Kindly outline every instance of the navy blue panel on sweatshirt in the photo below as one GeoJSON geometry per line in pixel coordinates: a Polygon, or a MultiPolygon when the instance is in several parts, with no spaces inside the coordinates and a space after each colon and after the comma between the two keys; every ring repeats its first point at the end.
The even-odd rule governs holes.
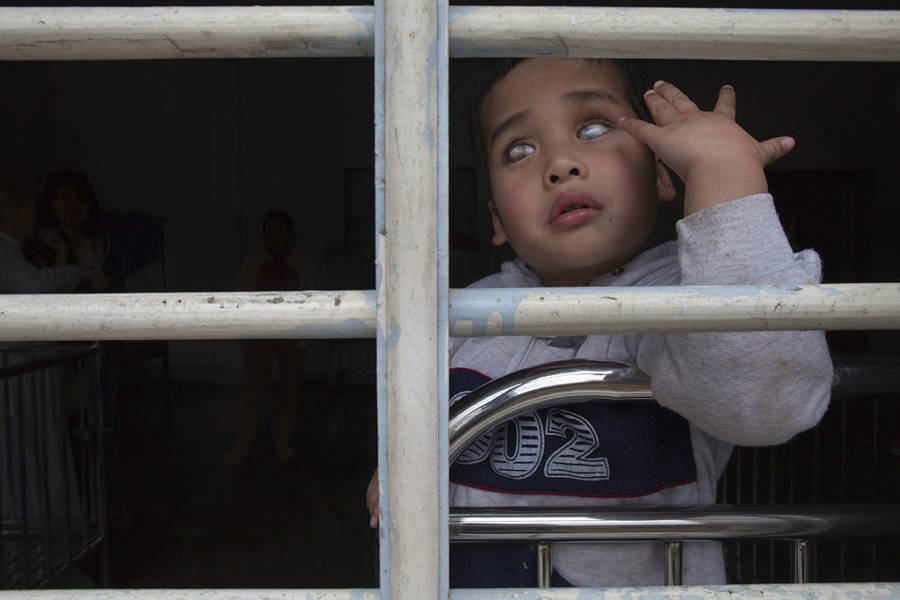
{"type": "MultiPolygon", "coordinates": [[[[453,482],[480,488],[518,494],[549,494],[608,497],[633,497],[696,481],[696,472],[688,422],[677,413],[650,402],[615,401],[578,403],[527,413],[509,421],[470,444],[451,467],[450,477],[453,482]]],[[[452,402],[491,380],[484,375],[469,369],[450,369],[450,393],[452,402]]]]}

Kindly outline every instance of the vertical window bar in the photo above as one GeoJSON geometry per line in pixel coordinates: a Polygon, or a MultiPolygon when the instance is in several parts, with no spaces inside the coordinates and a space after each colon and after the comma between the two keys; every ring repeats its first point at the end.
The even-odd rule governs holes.
{"type": "Polygon", "coordinates": [[[438,598],[442,585],[446,596],[446,555],[447,535],[446,482],[446,466],[440,466],[441,445],[446,458],[446,422],[441,422],[440,402],[446,402],[446,388],[447,308],[446,273],[435,259],[447,254],[445,234],[439,234],[439,208],[446,208],[446,177],[438,176],[442,141],[439,113],[446,112],[446,101],[440,101],[447,69],[446,22],[436,0],[383,0],[376,20],[378,60],[376,78],[384,79],[381,85],[382,135],[378,138],[382,154],[384,183],[383,222],[378,237],[378,330],[380,403],[379,414],[385,420],[379,432],[387,438],[380,446],[381,511],[386,518],[381,539],[387,538],[387,549],[382,552],[383,598],[438,598]]]}
{"type": "Polygon", "coordinates": [[[439,562],[438,581],[439,599],[449,598],[449,443],[448,439],[449,403],[449,250],[449,60],[449,0],[437,0],[437,29],[435,37],[433,64],[437,64],[436,87],[438,113],[437,132],[438,143],[437,166],[438,189],[437,198],[437,225],[438,247],[437,259],[438,277],[438,311],[436,348],[438,373],[436,385],[437,389],[438,427],[438,462],[436,470],[438,478],[438,511],[439,535],[438,558],[439,562]]]}
{"type": "Polygon", "coordinates": [[[374,76],[375,88],[374,104],[375,136],[375,215],[376,271],[375,278],[376,292],[377,406],[378,436],[378,477],[380,493],[379,500],[380,522],[378,533],[379,547],[379,584],[381,598],[389,598],[390,580],[390,539],[387,533],[390,529],[391,517],[387,502],[388,471],[387,466],[388,455],[387,444],[388,437],[386,368],[384,326],[384,301],[385,203],[385,153],[384,126],[385,112],[384,108],[385,66],[385,0],[375,0],[374,76]]]}

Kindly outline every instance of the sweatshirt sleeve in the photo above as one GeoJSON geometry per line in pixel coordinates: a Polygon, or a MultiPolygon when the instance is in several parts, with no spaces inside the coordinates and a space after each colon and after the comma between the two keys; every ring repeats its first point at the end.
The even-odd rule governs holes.
{"type": "MultiPolygon", "coordinates": [[[[833,370],[823,331],[767,331],[660,334],[639,336],[635,338],[638,367],[651,375],[655,395],[662,405],[676,411],[705,432],[721,440],[738,445],[767,445],[781,443],[816,424],[828,407],[833,370]]],[[[705,209],[680,220],[677,225],[681,285],[765,284],[770,285],[818,284],[821,278],[821,260],[812,249],[794,254],[782,229],[769,194],[758,194],[705,209]]]]}
{"type": "Polygon", "coordinates": [[[39,268],[28,262],[20,250],[9,245],[4,244],[0,246],[0,293],[55,293],[72,291],[82,278],[79,267],[75,265],[63,265],[55,267],[39,268]]]}

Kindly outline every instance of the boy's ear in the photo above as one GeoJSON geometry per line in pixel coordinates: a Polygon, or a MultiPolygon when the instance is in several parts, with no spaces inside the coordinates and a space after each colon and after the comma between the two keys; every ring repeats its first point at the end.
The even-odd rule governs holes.
{"type": "Polygon", "coordinates": [[[656,177],[658,197],[661,202],[668,202],[674,200],[677,193],[674,185],[672,181],[670,172],[660,159],[656,157],[656,177]]]}
{"type": "Polygon", "coordinates": [[[492,216],[492,221],[494,230],[494,234],[492,241],[495,246],[501,246],[507,242],[508,238],[505,232],[500,215],[494,202],[488,201],[488,207],[492,216]]]}

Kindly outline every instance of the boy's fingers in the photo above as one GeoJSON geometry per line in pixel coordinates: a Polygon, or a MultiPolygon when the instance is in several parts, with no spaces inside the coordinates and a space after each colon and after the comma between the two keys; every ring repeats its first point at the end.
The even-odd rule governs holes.
{"type": "Polygon", "coordinates": [[[632,135],[642,142],[649,145],[654,137],[654,133],[658,126],[639,119],[631,117],[623,116],[618,119],[616,126],[632,135]]]}
{"type": "Polygon", "coordinates": [[[653,86],[653,90],[667,100],[676,110],[680,111],[693,110],[697,109],[696,104],[685,94],[678,88],[672,84],[664,81],[657,81],[653,86]]]}
{"type": "Polygon", "coordinates": [[[664,125],[675,119],[677,112],[675,108],[663,97],[654,90],[650,89],[644,93],[644,100],[655,122],[664,125]]]}
{"type": "Polygon", "coordinates": [[[367,487],[366,494],[366,505],[370,515],[369,524],[371,528],[377,528],[380,520],[379,499],[379,486],[378,484],[377,469],[373,474],[367,487]]]}
{"type": "Polygon", "coordinates": [[[732,120],[735,120],[736,116],[736,93],[731,85],[725,85],[720,90],[718,98],[713,111],[728,117],[732,120]]]}
{"type": "Polygon", "coordinates": [[[793,138],[786,136],[772,138],[764,141],[760,143],[761,156],[763,166],[767,166],[783,156],[793,149],[796,143],[793,138]]]}

